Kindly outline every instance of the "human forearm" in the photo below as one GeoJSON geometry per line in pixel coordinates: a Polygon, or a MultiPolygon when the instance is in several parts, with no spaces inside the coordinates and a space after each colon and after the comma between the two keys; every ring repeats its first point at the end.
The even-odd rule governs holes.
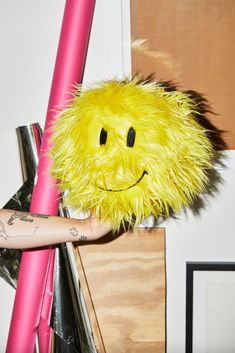
{"type": "Polygon", "coordinates": [[[111,229],[109,225],[92,217],[84,220],[68,219],[60,217],[48,216],[17,211],[0,209],[0,247],[5,248],[30,248],[37,247],[70,241],[87,241],[96,239],[108,233],[111,229]]]}

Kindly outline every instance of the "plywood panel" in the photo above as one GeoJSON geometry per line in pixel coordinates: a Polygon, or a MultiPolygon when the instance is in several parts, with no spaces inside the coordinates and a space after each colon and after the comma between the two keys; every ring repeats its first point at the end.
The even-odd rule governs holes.
{"type": "Polygon", "coordinates": [[[153,353],[165,353],[165,247],[164,230],[155,228],[142,228],[129,232],[114,240],[105,244],[81,246],[78,249],[83,269],[79,266],[82,287],[89,287],[85,291],[89,303],[91,299],[97,321],[94,325],[98,325],[102,338],[106,353],[140,353],[144,352],[153,353]]]}
{"type": "Polygon", "coordinates": [[[225,139],[230,149],[235,149],[235,119],[234,108],[235,96],[234,92],[235,70],[235,1],[231,0],[137,0],[131,0],[132,48],[132,60],[133,74],[138,72],[147,75],[155,73],[155,79],[172,80],[183,89],[192,89],[204,94],[210,103],[212,109],[218,116],[210,116],[211,121],[219,128],[225,131],[225,139]]]}

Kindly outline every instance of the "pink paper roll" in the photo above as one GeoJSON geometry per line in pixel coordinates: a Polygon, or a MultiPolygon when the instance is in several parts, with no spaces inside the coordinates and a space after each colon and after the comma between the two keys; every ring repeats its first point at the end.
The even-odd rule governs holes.
{"type": "MultiPolygon", "coordinates": [[[[51,162],[47,155],[50,146],[49,142],[51,134],[50,129],[52,123],[57,115],[55,111],[65,106],[71,97],[71,90],[74,84],[81,82],[85,60],[91,24],[94,8],[95,0],[67,0],[65,9],[55,67],[44,132],[42,140],[36,183],[33,194],[30,212],[51,215],[57,215],[59,195],[54,182],[49,174],[51,162]]],[[[47,276],[51,273],[50,260],[54,255],[52,247],[49,247],[23,252],[18,281],[6,353],[34,353],[36,336],[41,316],[43,315],[43,327],[45,326],[45,322],[49,323],[50,313],[46,312],[42,312],[42,303],[47,303],[43,306],[50,309],[52,297],[48,291],[45,292],[47,281],[47,276]]],[[[44,328],[40,333],[42,343],[39,351],[43,353],[49,352],[49,341],[48,330],[44,328]],[[45,337],[42,336],[45,331],[45,337]]]]}

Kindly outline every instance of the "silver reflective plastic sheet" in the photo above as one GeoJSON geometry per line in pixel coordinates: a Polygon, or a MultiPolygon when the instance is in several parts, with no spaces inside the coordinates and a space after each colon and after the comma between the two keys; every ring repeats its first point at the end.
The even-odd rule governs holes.
{"type": "MultiPolygon", "coordinates": [[[[54,337],[54,342],[53,344],[56,348],[56,353],[59,352],[67,353],[72,352],[93,353],[97,352],[94,342],[92,333],[82,292],[79,281],[72,250],[69,243],[67,244],[61,244],[56,250],[56,255],[55,259],[56,263],[55,269],[54,290],[54,298],[52,320],[52,326],[56,334],[54,337]],[[61,350],[57,349],[59,345],[63,349],[61,350]]],[[[60,214],[70,219],[70,213],[68,208],[60,208],[60,214]]]]}
{"type": "MultiPolygon", "coordinates": [[[[37,141],[41,141],[42,131],[38,123],[22,126],[16,129],[17,133],[23,177],[24,184],[12,197],[3,208],[21,211],[29,211],[34,181],[34,178],[38,161],[38,150],[37,141]]],[[[0,249],[0,276],[8,283],[15,288],[16,288],[20,260],[22,252],[20,250],[4,249],[0,249]]]]}
{"type": "MultiPolygon", "coordinates": [[[[70,248],[69,244],[61,244],[56,249],[54,288],[54,295],[51,322],[51,326],[53,330],[53,343],[51,346],[51,353],[96,353],[97,351],[94,343],[89,321],[84,300],[79,283],[78,275],[74,263],[73,254],[70,248]]],[[[28,125],[19,127],[18,126],[17,131],[24,184],[7,203],[3,208],[21,211],[29,211],[38,159],[38,141],[41,141],[42,131],[38,123],[28,125]]],[[[20,261],[21,257],[21,251],[8,249],[0,249],[0,276],[12,286],[16,289],[20,261]]],[[[69,210],[60,208],[60,216],[70,217],[69,210]]],[[[37,353],[40,351],[36,348],[37,353]]]]}

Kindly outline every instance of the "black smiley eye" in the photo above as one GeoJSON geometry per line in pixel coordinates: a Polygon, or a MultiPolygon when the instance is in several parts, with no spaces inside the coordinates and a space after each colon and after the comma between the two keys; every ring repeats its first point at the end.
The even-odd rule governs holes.
{"type": "Polygon", "coordinates": [[[100,132],[100,137],[99,139],[100,145],[105,145],[107,140],[107,136],[108,134],[107,132],[103,127],[100,132]]]}
{"type": "Polygon", "coordinates": [[[133,147],[135,142],[136,133],[134,128],[132,127],[128,130],[127,139],[127,146],[129,147],[133,147]]]}

